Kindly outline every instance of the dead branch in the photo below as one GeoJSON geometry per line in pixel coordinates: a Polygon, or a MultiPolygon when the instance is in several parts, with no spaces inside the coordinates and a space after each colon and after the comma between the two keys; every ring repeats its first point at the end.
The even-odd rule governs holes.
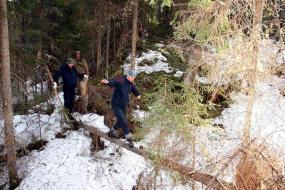
{"type": "MultiPolygon", "coordinates": [[[[230,156],[228,160],[220,170],[218,173],[217,171],[217,173],[212,180],[217,179],[219,176],[229,165],[236,157],[241,151],[239,150],[241,149],[236,149],[238,150],[234,151],[234,153],[230,156]]],[[[210,186],[214,181],[210,181],[209,185],[207,186],[205,190],[209,190],[210,186]]]]}

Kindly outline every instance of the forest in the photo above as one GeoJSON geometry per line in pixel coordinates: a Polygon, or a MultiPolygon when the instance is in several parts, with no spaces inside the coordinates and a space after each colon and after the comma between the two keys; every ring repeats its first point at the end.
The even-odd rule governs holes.
{"type": "Polygon", "coordinates": [[[0,156],[0,190],[188,190],[285,190],[285,0],[0,0],[0,156]]]}

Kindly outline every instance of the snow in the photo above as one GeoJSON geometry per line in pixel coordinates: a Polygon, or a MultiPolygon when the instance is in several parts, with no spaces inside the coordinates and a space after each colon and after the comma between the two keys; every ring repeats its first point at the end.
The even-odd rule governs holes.
{"type": "Polygon", "coordinates": [[[96,114],[92,113],[87,114],[83,115],[79,114],[80,113],[75,113],[74,116],[76,119],[77,120],[82,122],[83,123],[87,125],[96,127],[97,129],[103,132],[108,132],[109,130],[109,129],[104,123],[104,116],[100,116],[96,114]]]}
{"type": "Polygon", "coordinates": [[[159,48],[161,48],[165,46],[164,44],[160,43],[156,43],[155,46],[159,48]]]}
{"type": "MultiPolygon", "coordinates": [[[[32,153],[24,157],[21,157],[17,162],[19,175],[23,180],[17,190],[33,190],[40,189],[53,190],[60,189],[64,190],[73,189],[100,189],[104,190],[131,189],[135,185],[139,175],[146,167],[146,161],[141,157],[129,151],[120,148],[115,145],[105,141],[105,149],[94,154],[91,153],[91,138],[85,135],[85,131],[68,132],[66,139],[56,139],[54,136],[56,131],[60,132],[59,119],[59,103],[54,97],[53,102],[57,103],[57,108],[51,116],[41,115],[42,131],[42,138],[49,141],[42,151],[32,151],[32,153]]],[[[38,137],[38,114],[30,114],[23,116],[15,116],[14,119],[17,143],[23,146],[30,142],[32,138],[38,137]]],[[[93,113],[82,115],[75,113],[74,117],[79,118],[82,122],[95,127],[107,133],[108,128],[104,123],[104,117],[93,113]]]]}
{"type": "MultiPolygon", "coordinates": [[[[251,56],[252,42],[246,41],[241,37],[236,37],[235,39],[231,38],[229,41],[229,47],[226,49],[218,51],[214,48],[208,45],[209,52],[203,51],[202,55],[204,66],[207,66],[210,72],[205,76],[196,76],[195,79],[203,84],[212,84],[217,86],[226,85],[235,81],[244,80],[248,71],[249,67],[248,63],[252,62],[251,56]]],[[[280,42],[274,42],[273,40],[265,39],[261,39],[259,45],[259,52],[257,58],[258,63],[257,68],[258,74],[263,75],[269,75],[268,70],[270,71],[270,67],[273,68],[277,66],[285,63],[285,51],[280,42]]]]}
{"type": "Polygon", "coordinates": [[[38,94],[39,93],[41,92],[41,88],[43,85],[43,93],[47,92],[48,90],[48,83],[49,82],[45,81],[41,84],[42,83],[34,84],[32,80],[28,80],[26,83],[26,91],[25,93],[27,94],[28,100],[32,100],[34,97],[33,95],[36,90],[38,94]]]}
{"type": "MultiPolygon", "coordinates": [[[[60,113],[61,106],[57,97],[52,97],[48,102],[56,105],[55,111],[50,115],[43,114],[37,113],[33,113],[26,115],[14,115],[13,121],[15,132],[17,149],[18,148],[26,147],[29,144],[36,141],[41,140],[49,141],[55,138],[55,135],[64,127],[67,125],[61,122],[63,118],[60,113]]],[[[4,144],[4,128],[3,121],[0,121],[0,144],[4,144]]],[[[36,108],[41,107],[43,108],[47,106],[47,102],[37,106],[35,106],[36,108]]],[[[63,93],[60,93],[59,96],[62,102],[63,97],[63,93]]]]}
{"type": "MultiPolygon", "coordinates": [[[[14,116],[14,122],[17,146],[22,148],[35,140],[43,139],[48,141],[43,150],[39,151],[33,151],[26,156],[19,158],[17,162],[19,175],[23,180],[17,190],[35,190],[39,189],[52,190],[60,189],[65,190],[73,189],[130,190],[136,185],[140,174],[153,176],[155,165],[135,154],[105,140],[106,149],[93,153],[91,151],[91,139],[86,131],[82,130],[66,132],[66,138],[59,139],[55,138],[55,134],[61,131],[62,127],[69,127],[65,124],[61,125],[62,118],[60,113],[61,105],[60,101],[63,102],[63,94],[59,93],[59,97],[55,97],[36,107],[46,107],[48,103],[55,104],[55,111],[50,115],[34,113],[14,116]]],[[[232,96],[234,103],[228,108],[223,111],[221,115],[213,120],[213,124],[222,124],[224,129],[213,126],[197,127],[193,130],[196,137],[195,156],[195,168],[214,174],[218,171],[235,149],[241,145],[241,139],[244,126],[248,98],[245,94],[239,93],[232,96]]],[[[285,80],[277,77],[273,77],[258,82],[253,112],[251,138],[256,137],[259,143],[264,143],[281,161],[285,161],[285,98],[279,92],[285,85],[285,80]]],[[[148,74],[154,72],[163,71],[171,74],[175,69],[169,67],[167,60],[160,52],[150,50],[136,58],[138,72],[144,72],[148,74]],[[152,66],[140,64],[145,59],[155,62],[152,66]]],[[[170,134],[165,145],[160,150],[169,153],[175,149],[182,148],[184,156],[174,161],[191,166],[193,152],[191,142],[183,144],[177,134],[170,134]]],[[[156,189],[182,190],[191,189],[191,183],[176,182],[169,171],[159,170],[156,182],[156,189]]],[[[104,123],[104,117],[93,113],[82,115],[75,112],[74,117],[87,125],[95,127],[106,133],[109,129],[104,123]]],[[[230,165],[221,176],[224,180],[233,181],[235,173],[235,168],[238,162],[238,157],[230,165]]],[[[153,141],[159,132],[159,128],[154,130],[139,143],[148,149],[153,141]]],[[[136,109],[132,114],[141,122],[150,113],[136,109]]],[[[197,76],[196,80],[207,84],[211,82],[210,78],[197,76]]],[[[3,136],[3,121],[0,121],[0,144],[4,143],[3,136]]],[[[285,57],[281,55],[275,59],[281,62],[285,57]]],[[[124,65],[125,72],[129,69],[129,63],[124,65]]],[[[5,169],[2,177],[7,179],[7,173],[5,169]]],[[[202,189],[199,183],[195,189],[202,189]]],[[[183,72],[175,71],[181,76],[183,72]]],[[[273,48],[272,53],[277,51],[273,48]]],[[[0,178],[0,182],[4,180],[0,178]]]]}
{"type": "MultiPolygon", "coordinates": [[[[257,85],[257,90],[255,98],[252,117],[251,130],[251,138],[257,138],[259,143],[265,143],[274,153],[282,161],[285,157],[285,119],[285,99],[280,93],[279,88],[285,85],[285,80],[275,77],[274,77],[269,80],[261,82],[257,85]]],[[[220,117],[216,118],[215,123],[222,123],[226,131],[229,138],[237,138],[241,141],[242,131],[245,125],[245,118],[247,106],[247,96],[239,94],[234,97],[235,103],[229,108],[225,109],[220,117]]]]}
{"type": "Polygon", "coordinates": [[[47,144],[44,150],[39,152],[35,151],[31,154],[29,156],[23,157],[18,161],[19,173],[23,180],[17,190],[34,190],[38,189],[53,190],[60,189],[64,190],[73,189],[82,189],[87,190],[100,189],[104,190],[131,189],[136,184],[136,180],[145,167],[146,164],[143,158],[131,152],[124,149],[120,149],[115,145],[105,142],[107,148],[93,155],[90,153],[91,139],[88,137],[82,132],[72,132],[64,139],[56,139],[47,144]]]}
{"type": "MultiPolygon", "coordinates": [[[[173,68],[169,66],[169,65],[167,62],[167,58],[164,56],[163,56],[161,52],[157,51],[149,50],[148,52],[144,52],[139,56],[137,56],[135,60],[136,66],[135,71],[136,69],[137,74],[142,73],[150,74],[154,72],[164,71],[164,72],[168,73],[177,72],[173,75],[176,77],[181,77],[183,74],[183,72],[173,68]],[[153,62],[153,64],[151,65],[144,64],[143,60],[148,60],[149,62],[153,62]]],[[[130,64],[131,56],[130,54],[126,59],[126,62],[123,66],[124,72],[127,73],[130,68],[130,64]]]]}

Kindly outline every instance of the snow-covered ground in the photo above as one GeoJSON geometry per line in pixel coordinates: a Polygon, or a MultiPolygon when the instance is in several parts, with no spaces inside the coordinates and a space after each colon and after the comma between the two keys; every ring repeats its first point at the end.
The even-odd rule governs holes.
{"type": "MultiPolygon", "coordinates": [[[[251,129],[251,138],[257,138],[258,143],[264,143],[281,161],[285,161],[285,97],[280,94],[280,89],[285,87],[285,80],[277,77],[273,77],[265,81],[261,82],[257,85],[257,89],[254,104],[252,116],[251,129]]],[[[241,140],[242,132],[245,125],[245,118],[247,106],[247,99],[248,97],[242,94],[237,94],[233,97],[234,101],[230,108],[225,109],[220,117],[216,118],[215,122],[223,124],[228,137],[233,139],[234,138],[241,140]]]]}
{"type": "MultiPolygon", "coordinates": [[[[68,133],[66,138],[59,139],[55,138],[55,134],[61,131],[60,120],[60,104],[57,98],[52,98],[51,102],[55,103],[56,107],[55,111],[51,116],[45,115],[32,114],[21,116],[14,116],[17,145],[23,147],[32,142],[36,138],[40,138],[40,133],[39,122],[41,125],[41,138],[50,142],[40,151],[34,151],[30,154],[20,158],[17,162],[19,177],[23,179],[20,185],[17,189],[28,190],[36,190],[41,189],[52,190],[63,189],[61,190],[78,189],[104,189],[108,190],[127,189],[132,189],[135,185],[139,175],[146,167],[146,161],[141,157],[129,151],[120,148],[115,145],[105,141],[106,149],[93,154],[91,152],[91,139],[86,131],[82,130],[68,133]],[[38,118],[40,115],[40,121],[38,118]]],[[[108,127],[104,123],[104,117],[96,114],[91,114],[81,115],[76,112],[74,116],[90,126],[94,126],[107,133],[108,127]]],[[[7,175],[2,175],[3,179],[0,178],[0,185],[7,182],[7,175]]],[[[62,94],[59,95],[62,99],[62,94]]]]}
{"type": "MultiPolygon", "coordinates": [[[[143,72],[147,74],[152,74],[150,73],[156,72],[163,71],[167,73],[171,73],[175,71],[174,77],[181,77],[183,74],[183,72],[177,69],[170,67],[168,63],[167,62],[167,58],[164,56],[163,56],[161,52],[157,51],[150,50],[147,52],[143,52],[140,57],[139,55],[135,58],[136,67],[135,69],[138,74],[143,72]],[[154,63],[150,65],[149,65],[142,62],[147,60],[149,62],[154,63]]],[[[126,63],[122,66],[126,74],[129,69],[130,69],[130,65],[131,55],[130,55],[126,58],[126,63]]]]}
{"type": "Polygon", "coordinates": [[[34,190],[38,189],[53,190],[61,189],[62,190],[73,189],[84,190],[103,189],[107,190],[128,189],[132,189],[140,173],[145,167],[145,163],[144,159],[133,153],[123,149],[120,149],[114,145],[107,142],[106,143],[107,148],[93,155],[90,152],[91,139],[85,135],[83,131],[70,132],[65,139],[56,139],[47,144],[44,151],[38,152],[35,151],[28,156],[21,158],[18,162],[19,167],[20,165],[19,173],[23,180],[17,190],[34,190]]]}
{"type": "MultiPolygon", "coordinates": [[[[60,109],[61,105],[57,97],[55,97],[48,101],[57,107],[51,115],[33,113],[26,115],[21,115],[14,116],[17,146],[22,147],[33,141],[33,139],[43,139],[48,141],[43,150],[39,151],[32,151],[29,155],[19,158],[17,162],[19,176],[23,179],[20,185],[17,189],[22,190],[36,190],[40,189],[51,190],[63,189],[61,190],[77,189],[81,190],[102,189],[115,190],[119,189],[126,190],[130,190],[137,184],[140,174],[152,176],[154,169],[154,165],[135,154],[104,140],[106,148],[102,151],[91,153],[91,139],[87,131],[81,130],[67,132],[66,138],[55,138],[55,134],[61,131],[62,126],[61,121],[60,109]]],[[[227,158],[241,142],[242,130],[244,126],[247,96],[243,94],[234,94],[233,97],[234,102],[231,107],[224,110],[220,117],[214,119],[213,123],[220,124],[225,128],[223,129],[212,126],[204,127],[200,127],[195,130],[196,142],[196,155],[195,168],[207,171],[212,174],[218,171],[227,158]]],[[[260,143],[264,141],[269,148],[276,154],[281,161],[285,160],[285,97],[280,95],[279,89],[285,86],[285,80],[273,76],[272,78],[259,82],[255,100],[251,133],[251,137],[257,137],[260,143]]],[[[146,58],[155,62],[152,66],[142,66],[137,68],[139,72],[144,72],[148,73],[160,71],[172,72],[165,57],[159,52],[150,51],[137,58],[137,63],[146,58]]],[[[182,190],[191,189],[191,183],[176,182],[167,171],[162,170],[158,174],[156,189],[182,190]]],[[[75,113],[76,118],[89,125],[98,128],[102,131],[107,132],[108,128],[104,123],[104,117],[93,113],[82,115],[75,113]]],[[[237,161],[234,161],[224,173],[221,177],[229,181],[233,180],[234,175],[234,171],[237,161]]],[[[187,156],[178,161],[182,163],[188,164],[192,162],[192,149],[189,145],[186,150],[187,156]]],[[[174,136],[172,136],[165,148],[170,148],[177,143],[179,139],[174,136]]],[[[137,109],[133,114],[138,118],[143,118],[148,114],[137,109]]],[[[7,175],[5,169],[3,174],[0,178],[0,185],[7,182],[7,175]]],[[[3,143],[3,131],[1,134],[1,129],[3,129],[3,123],[1,120],[0,125],[0,143],[3,143]]],[[[152,137],[145,137],[142,143],[146,144],[152,137]]],[[[39,106],[46,106],[45,103],[39,106]]],[[[195,189],[200,189],[197,185],[195,189]]],[[[127,69],[128,65],[123,66],[127,69]]],[[[62,102],[62,94],[60,96],[62,102]]]]}
{"type": "MultiPolygon", "coordinates": [[[[55,109],[53,113],[49,115],[38,113],[33,113],[25,115],[15,115],[13,120],[14,128],[15,126],[15,131],[17,146],[19,148],[25,147],[29,144],[38,140],[42,140],[49,141],[55,138],[56,134],[61,131],[62,128],[67,125],[62,122],[61,109],[61,105],[59,101],[63,101],[63,93],[59,93],[59,97],[54,97],[49,100],[41,105],[35,106],[36,108],[40,107],[43,108],[47,107],[47,104],[51,104],[55,105],[55,109]]],[[[3,119],[0,123],[0,144],[4,144],[4,132],[3,119]]]]}

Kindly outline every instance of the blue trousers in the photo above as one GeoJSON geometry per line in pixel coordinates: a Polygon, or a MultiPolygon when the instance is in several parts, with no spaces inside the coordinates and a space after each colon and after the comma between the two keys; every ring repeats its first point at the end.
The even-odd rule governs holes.
{"type": "Polygon", "coordinates": [[[69,110],[70,113],[72,113],[74,104],[75,96],[75,90],[74,88],[68,89],[63,88],[65,89],[63,89],[64,95],[64,107],[69,110]]]}
{"type": "Polygon", "coordinates": [[[112,127],[117,130],[121,127],[124,133],[124,135],[130,134],[129,133],[129,129],[126,117],[126,106],[112,105],[112,109],[114,114],[115,114],[117,120],[116,124],[112,127]]]}

